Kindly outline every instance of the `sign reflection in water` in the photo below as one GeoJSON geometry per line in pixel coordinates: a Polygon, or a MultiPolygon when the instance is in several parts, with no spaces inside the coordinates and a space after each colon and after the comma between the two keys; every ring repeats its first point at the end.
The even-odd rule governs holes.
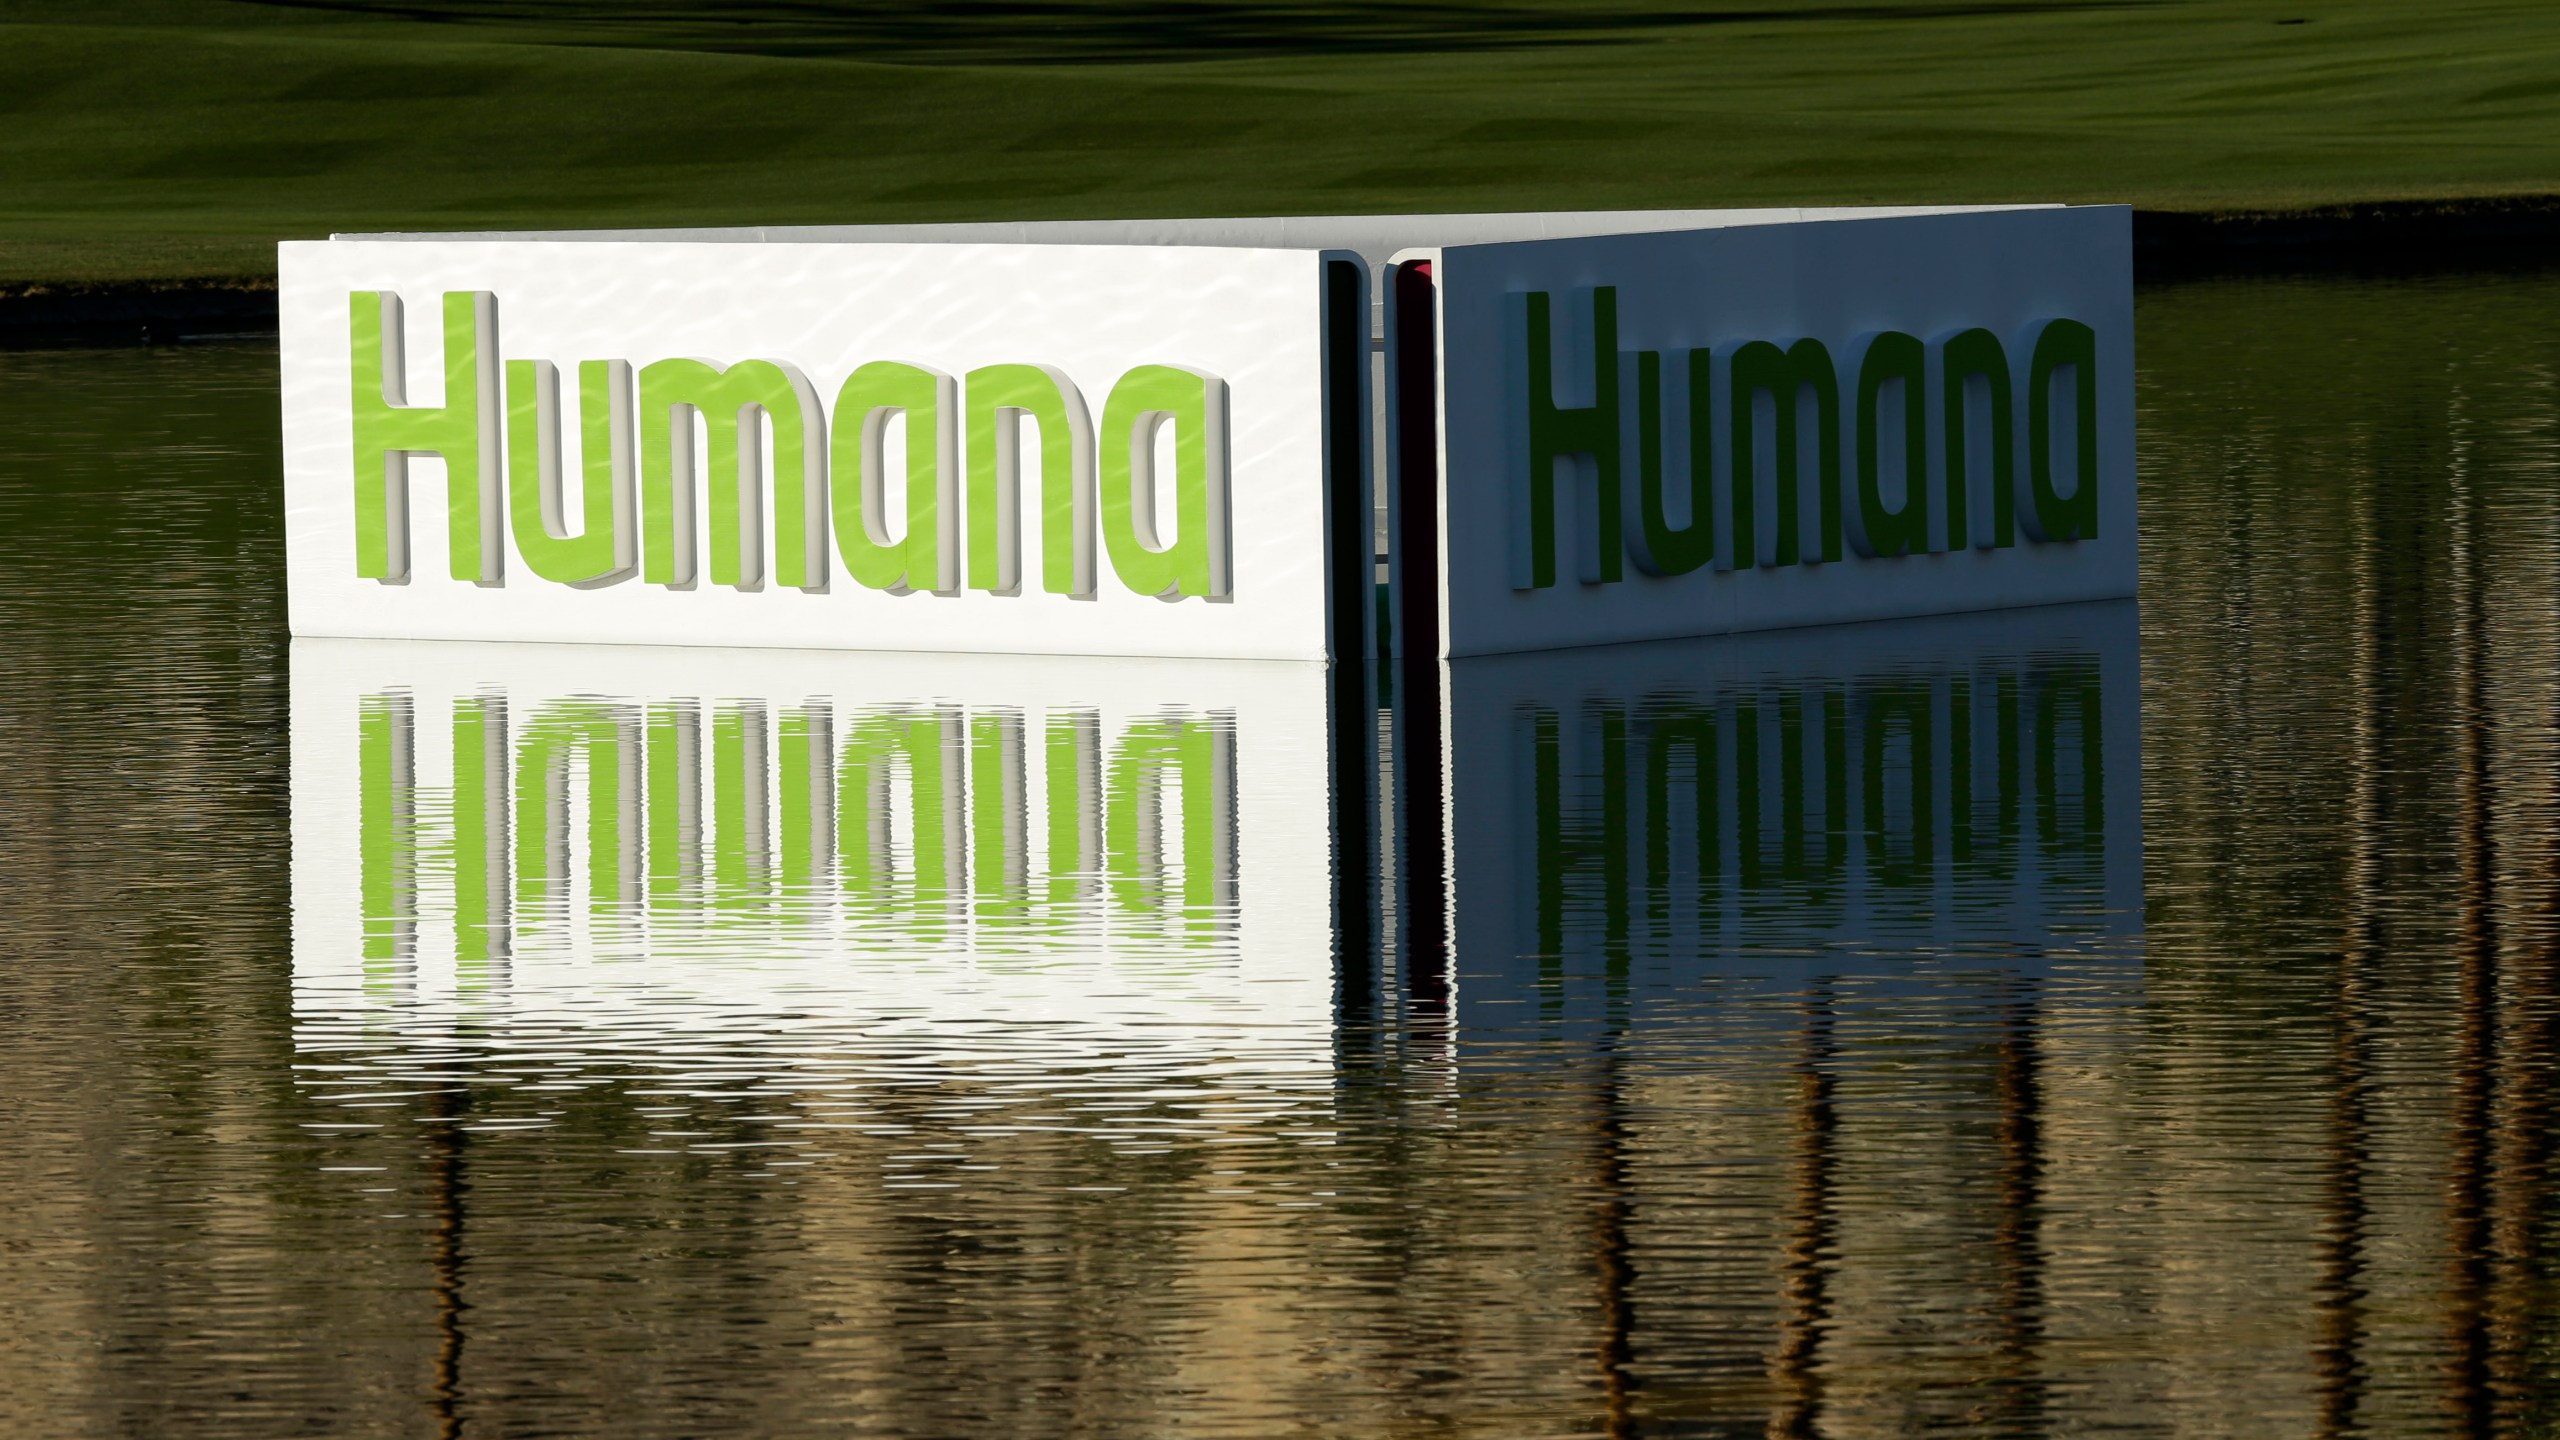
{"type": "Polygon", "coordinates": [[[381,1052],[386,1037],[497,1048],[574,1040],[593,1062],[648,1061],[717,1041],[789,1048],[814,1036],[922,1039],[955,1056],[1038,1028],[1048,1043],[1287,1078],[1328,1064],[1333,996],[1324,669],[1288,663],[1109,661],[301,640],[294,647],[295,984],[305,1048],[381,1052]]]}
{"type": "Polygon", "coordinates": [[[1457,661],[1416,678],[1442,687],[1406,708],[1403,726],[1407,974],[1418,1007],[1449,1005],[1467,1027],[1506,1028],[1537,1018],[1598,1018],[1633,992],[1694,981],[1705,971],[1801,976],[1861,956],[2035,972],[2053,952],[2087,950],[2141,930],[2136,612],[2128,601],[1897,622],[1457,661]]]}
{"type": "Polygon", "coordinates": [[[2032,972],[2140,931],[2136,638],[2131,604],[2104,604],[1463,661],[1408,671],[1391,754],[1396,841],[1377,892],[1391,918],[1387,954],[1368,945],[1367,803],[1327,776],[1375,722],[1364,708],[1328,723],[1328,673],[1293,664],[868,656],[312,641],[295,646],[296,996],[308,1047],[374,1049],[383,1033],[496,1046],[576,1031],[625,1059],[710,1034],[757,1041],[824,1031],[955,1058],[992,1039],[1318,1078],[1333,1062],[1338,1026],[1367,1016],[1483,1031],[1625,1017],[1632,998],[1700,980],[1917,964],[2032,972]]]}
{"type": "MultiPolygon", "coordinates": [[[[1832,1378],[1859,1374],[1864,1316],[1915,1317],[1860,1300],[1862,1255],[1914,1253],[1953,1349],[1995,1366],[2000,1404],[2029,1407],[2046,1318],[2047,1062],[2038,1019],[2049,989],[2127,986],[2141,899],[2133,612],[2112,604],[1460,662],[1396,674],[1387,861],[1369,890],[1370,801],[1329,778],[1380,733],[1376,711],[1330,708],[1337,675],[1309,666],[297,642],[294,661],[295,999],[299,1070],[353,1137],[423,1100],[442,1406],[475,1392],[460,1358],[501,1310],[472,1288],[474,1245],[505,1254],[509,1189],[581,1159],[617,1185],[624,1156],[683,1156],[689,1198],[726,1173],[829,1240],[835,1265],[786,1266],[836,1314],[916,1314],[976,1293],[940,1261],[898,1269],[899,1190],[956,1228],[1080,1230],[1078,1202],[1106,1194],[1184,1232],[1194,1280],[1249,1252],[1311,1277],[1351,1255],[1397,1252],[1462,1295],[1493,1265],[1510,1285],[1529,1235],[1585,1234],[1595,1265],[1509,1304],[1484,1374],[1570,1404],[1594,1355],[1611,1414],[1629,1410],[1647,1353],[1743,1375],[1783,1433],[1810,1433],[1832,1378]],[[1918,1123],[1987,1124],[1940,1166],[1851,1114],[1841,1096],[1880,1044],[1972,1099],[1918,1123]],[[1723,1177],[1705,1229],[1664,1167],[1696,1163],[1723,1177]],[[1443,1210],[1413,1205],[1418,1185],[1449,1185],[1443,1210]],[[1366,943],[1374,892],[1389,944],[1366,943]],[[1890,1175],[1892,1206],[1859,1198],[1890,1175]]],[[[1271,1379],[1346,1326],[1275,1310],[1231,1331],[1271,1379]]],[[[1049,1355],[1047,1323],[1090,1324],[1081,1305],[987,1310],[1008,1357],[1049,1355]]],[[[1076,1292],[1160,1302],[1157,1280],[1076,1292]]]]}

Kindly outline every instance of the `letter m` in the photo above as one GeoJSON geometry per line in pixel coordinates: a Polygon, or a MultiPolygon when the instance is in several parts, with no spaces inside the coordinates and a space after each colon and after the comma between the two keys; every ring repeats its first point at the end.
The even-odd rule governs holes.
{"type": "Polygon", "coordinates": [[[827,494],[825,418],[815,390],[794,366],[754,359],[724,368],[697,360],[669,359],[648,364],[639,373],[643,577],[649,583],[689,589],[696,580],[694,412],[700,415],[708,434],[710,580],[750,592],[764,585],[763,420],[772,423],[776,579],[782,586],[819,591],[827,586],[826,519],[827,494]]]}
{"type": "Polygon", "coordinates": [[[501,438],[495,296],[487,292],[446,292],[442,299],[443,405],[408,404],[401,299],[389,291],[357,291],[350,294],[351,404],[357,574],[387,584],[406,584],[410,573],[408,485],[410,459],[433,455],[444,462],[450,574],[456,579],[489,586],[502,582],[501,438]]]}

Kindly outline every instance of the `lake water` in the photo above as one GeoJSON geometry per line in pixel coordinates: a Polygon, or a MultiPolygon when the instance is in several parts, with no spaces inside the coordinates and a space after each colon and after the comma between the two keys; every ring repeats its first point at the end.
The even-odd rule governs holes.
{"type": "Polygon", "coordinates": [[[2560,349],[2560,275],[2193,279],[2141,294],[2142,601],[1470,663],[1447,674],[1445,737],[1416,704],[1344,716],[1319,673],[1294,667],[290,642],[284,633],[272,346],[0,354],[0,1080],[0,1421],[12,1435],[1273,1435],[2534,1434],[2560,1431],[2560,349]],[[1374,750],[1393,784],[1380,796],[1326,781],[1374,750]],[[1377,898],[1341,872],[1375,854],[1377,898]]]}

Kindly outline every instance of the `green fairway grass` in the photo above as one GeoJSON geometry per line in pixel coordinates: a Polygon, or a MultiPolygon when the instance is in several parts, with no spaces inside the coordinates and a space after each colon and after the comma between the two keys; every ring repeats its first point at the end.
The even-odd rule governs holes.
{"type": "Polygon", "coordinates": [[[2354,201],[2560,193],[2560,6],[2545,0],[2080,0],[2076,2],[1621,0],[1612,4],[1237,4],[990,0],[899,6],[784,0],[721,6],[597,0],[0,0],[0,284],[254,277],[272,272],[274,240],[351,229],[437,229],[1933,201],[2122,201],[2168,211],[2280,210],[2354,201]]]}

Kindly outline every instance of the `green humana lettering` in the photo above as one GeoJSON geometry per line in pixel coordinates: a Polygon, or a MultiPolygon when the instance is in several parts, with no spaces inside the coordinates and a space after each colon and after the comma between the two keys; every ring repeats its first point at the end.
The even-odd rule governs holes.
{"type": "Polygon", "coordinates": [[[1090,708],[1053,712],[1047,722],[1044,748],[1049,876],[1046,901],[1053,906],[1067,906],[1083,900],[1096,888],[1103,846],[1100,716],[1090,708]]]}
{"type": "Polygon", "coordinates": [[[1988,526],[1970,541],[1982,548],[2008,548],[2015,544],[2015,452],[2012,380],[2008,357],[1995,333],[1975,327],[1946,337],[1939,343],[1948,513],[1948,549],[1961,549],[1968,543],[1967,499],[1983,467],[1976,464],[1977,449],[1987,461],[1990,513],[1988,526]],[[1971,427],[1975,395],[1981,395],[1985,424],[1978,447],[1971,427]]]}
{"type": "Polygon", "coordinates": [[[875,360],[858,367],[839,390],[834,413],[833,508],[838,545],[848,573],[862,586],[895,594],[918,592],[955,593],[960,587],[957,477],[956,390],[952,377],[923,366],[875,360]],[[904,417],[905,466],[902,532],[890,530],[885,438],[890,422],[904,417]]]}
{"type": "Polygon", "coordinates": [[[640,718],[634,708],[598,701],[558,699],[536,709],[523,728],[516,758],[516,871],[526,927],[539,923],[548,906],[566,906],[562,890],[569,874],[569,771],[572,755],[583,755],[587,777],[590,906],[597,914],[634,903],[638,896],[641,807],[637,781],[641,741],[640,718]]]}
{"type": "Polygon", "coordinates": [[[1505,409],[1512,469],[1508,478],[1512,511],[1510,568],[1512,589],[1548,589],[1556,583],[1556,474],[1561,461],[1575,470],[1577,576],[1585,584],[1614,583],[1622,578],[1621,521],[1622,460],[1620,379],[1615,287],[1588,290],[1588,331],[1571,337],[1574,356],[1590,355],[1588,388],[1559,401],[1551,296],[1542,290],[1511,294],[1506,314],[1509,395],[1505,409]]]}
{"type": "Polygon", "coordinates": [[[398,692],[363,697],[358,711],[359,883],[363,930],[361,949],[369,988],[396,978],[401,966],[415,962],[418,914],[420,809],[416,773],[414,703],[410,695],[398,692]]]}
{"type": "Polygon", "coordinates": [[[685,700],[651,705],[644,716],[646,743],[644,762],[645,816],[647,836],[646,893],[653,908],[675,908],[689,899],[701,878],[703,816],[701,810],[702,728],[698,703],[685,700]]]}
{"type": "Polygon", "coordinates": [[[761,909],[771,897],[775,875],[769,847],[772,763],[768,751],[767,711],[760,701],[743,701],[720,704],[711,717],[712,796],[714,825],[711,864],[712,891],[717,907],[732,912],[761,909]]]}
{"type": "Polygon", "coordinates": [[[804,896],[815,891],[833,863],[836,820],[832,712],[824,703],[813,703],[783,711],[778,722],[778,868],[780,884],[786,894],[804,896]]]}
{"type": "Polygon", "coordinates": [[[1767,390],[1774,399],[1775,542],[1769,564],[1785,567],[1801,563],[1801,493],[1804,482],[1800,461],[1799,418],[1803,394],[1810,390],[1817,410],[1813,482],[1817,490],[1818,560],[1835,562],[1843,555],[1840,471],[1839,382],[1827,347],[1808,337],[1783,349],[1768,341],[1751,341],[1736,348],[1727,363],[1731,393],[1731,502],[1734,566],[1744,569],[1762,563],[1757,556],[1757,445],[1756,394],[1767,390]]]}
{"type": "MultiPolygon", "coordinates": [[[[1864,557],[1895,557],[1929,550],[1929,524],[1925,346],[1914,336],[1887,330],[1868,338],[1859,361],[1855,413],[1856,504],[1847,508],[1848,538],[1855,552],[1864,557]],[[1888,396],[1899,419],[1900,505],[1890,505],[1886,498],[1885,410],[1888,396]]],[[[1962,516],[1960,493],[1951,482],[1950,517],[1962,516]]],[[[1951,468],[1951,478],[1962,474],[1951,468]]]]}
{"type": "Polygon", "coordinates": [[[1683,575],[1711,564],[1714,557],[1711,351],[1700,349],[1687,353],[1687,525],[1674,527],[1669,514],[1665,452],[1668,447],[1659,351],[1628,352],[1620,361],[1621,372],[1634,374],[1637,442],[1635,523],[1628,529],[1627,544],[1640,571],[1657,576],[1683,575]]]}
{"type": "Polygon", "coordinates": [[[581,588],[597,588],[628,579],[637,569],[630,366],[625,361],[586,361],[580,365],[581,525],[569,528],[559,429],[561,413],[558,370],[550,361],[509,360],[506,364],[509,511],[517,552],[536,577],[581,588]]]}
{"type": "Polygon", "coordinates": [[[1135,594],[1170,600],[1187,598],[1224,599],[1231,595],[1226,384],[1204,371],[1169,365],[1140,365],[1123,374],[1107,397],[1098,445],[1098,510],[1105,548],[1118,579],[1135,594]],[[1164,536],[1157,506],[1156,442],[1159,429],[1172,427],[1174,460],[1174,534],[1164,536]]]}
{"type": "Polygon", "coordinates": [[[2097,538],[2098,530],[2098,421],[2096,335],[2089,326],[2069,318],[2046,321],[2032,343],[2028,389],[2028,466],[2031,503],[2025,517],[2033,538],[2047,542],[2097,538]],[[2053,391],[2066,375],[2071,382],[2073,419],[2069,439],[2074,488],[2065,496],[2057,483],[2053,391]]]}
{"type": "Polygon", "coordinates": [[[877,913],[895,913],[901,901],[892,871],[895,847],[891,832],[893,771],[904,771],[908,783],[912,882],[903,898],[911,909],[908,918],[926,932],[940,930],[961,892],[966,877],[962,718],[955,709],[900,709],[851,719],[837,764],[837,792],[842,814],[837,830],[839,871],[847,897],[877,913]]]}
{"type": "Polygon", "coordinates": [[[968,718],[968,818],[971,835],[970,868],[978,916],[991,923],[1013,924],[1028,918],[1029,876],[1029,833],[1026,724],[1020,711],[1000,710],[968,718]]]}
{"type": "Polygon", "coordinates": [[[793,365],[754,359],[724,367],[700,360],[670,359],[651,363],[639,371],[643,575],[646,582],[684,590],[696,584],[694,415],[700,416],[708,436],[710,582],[745,591],[761,590],[764,580],[762,420],[773,426],[775,578],[782,586],[815,591],[826,587],[825,500],[828,488],[824,417],[815,390],[793,365]]]}
{"type": "Polygon", "coordinates": [[[1183,873],[1180,903],[1189,929],[1196,934],[1215,928],[1235,904],[1235,736],[1232,716],[1164,717],[1131,723],[1114,744],[1107,783],[1106,856],[1114,898],[1128,911],[1161,913],[1170,894],[1146,823],[1160,808],[1162,783],[1169,775],[1178,781],[1181,794],[1179,821],[1183,873]]]}
{"type": "Polygon", "coordinates": [[[1095,443],[1082,395],[1063,371],[1039,364],[999,364],[968,371],[964,380],[969,585],[973,588],[1006,595],[1020,593],[1020,464],[1023,421],[1034,423],[1039,436],[1041,588],[1084,599],[1094,595],[1095,443]]]}
{"type": "Polygon", "coordinates": [[[410,576],[409,463],[420,456],[435,456],[444,462],[448,561],[452,578],[486,586],[502,584],[503,572],[497,318],[495,296],[487,292],[446,291],[442,306],[443,405],[412,405],[407,401],[402,301],[394,291],[357,291],[350,294],[352,464],[357,575],[387,584],[406,584],[410,576]]]}
{"type": "Polygon", "coordinates": [[[453,707],[452,873],[457,954],[466,989],[481,988],[490,962],[506,960],[512,954],[512,913],[508,845],[510,826],[508,781],[510,752],[505,698],[494,694],[458,698],[453,707]]]}

